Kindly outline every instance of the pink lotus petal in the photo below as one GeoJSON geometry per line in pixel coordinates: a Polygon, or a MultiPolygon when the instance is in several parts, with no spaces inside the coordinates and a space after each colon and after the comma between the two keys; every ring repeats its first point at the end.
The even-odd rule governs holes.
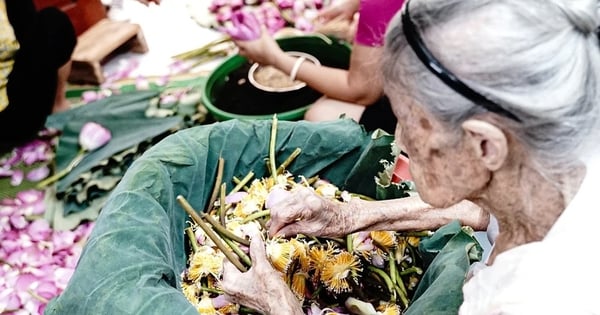
{"type": "Polygon", "coordinates": [[[87,122],[82,128],[79,135],[79,143],[82,148],[87,151],[92,151],[97,149],[103,146],[110,141],[111,137],[111,133],[108,129],[97,123],[93,122],[87,122]]]}
{"type": "Polygon", "coordinates": [[[244,191],[240,191],[226,196],[225,201],[226,204],[237,203],[241,201],[244,197],[248,195],[248,193],[244,191]]]}
{"type": "Polygon", "coordinates": [[[10,184],[13,186],[17,186],[21,184],[24,178],[24,172],[21,170],[15,170],[12,175],[11,178],[10,184]]]}
{"type": "Polygon", "coordinates": [[[84,103],[89,103],[100,99],[101,98],[101,94],[99,92],[91,90],[90,90],[83,92],[81,96],[84,103]]]}
{"type": "Polygon", "coordinates": [[[155,84],[159,86],[164,86],[168,84],[170,80],[170,76],[168,75],[161,75],[155,82],[155,84]]]}
{"type": "Polygon", "coordinates": [[[385,267],[385,257],[377,252],[373,252],[371,256],[371,263],[376,267],[381,268],[385,267]]]}
{"type": "Polygon", "coordinates": [[[232,26],[227,27],[223,30],[235,40],[253,40],[259,38],[261,34],[261,25],[254,13],[241,10],[233,11],[231,18],[232,26]]]}
{"type": "Polygon", "coordinates": [[[9,177],[13,175],[14,171],[9,169],[8,170],[8,165],[4,165],[1,169],[0,167],[0,178],[5,177],[9,177]]]}
{"type": "Polygon", "coordinates": [[[146,78],[142,76],[137,76],[136,79],[136,89],[139,90],[146,90],[150,89],[150,83],[147,78],[146,78]]]}
{"type": "Polygon", "coordinates": [[[294,27],[302,31],[308,32],[313,31],[314,27],[312,23],[307,19],[302,16],[300,16],[295,20],[295,24],[294,27]]]}
{"type": "Polygon", "coordinates": [[[73,231],[66,230],[64,231],[55,231],[55,232],[52,236],[52,242],[54,246],[54,250],[55,252],[68,249],[75,243],[76,235],[73,231]]]}
{"type": "Polygon", "coordinates": [[[49,177],[48,176],[50,172],[49,168],[45,165],[42,166],[29,171],[26,177],[28,181],[39,181],[47,177],[49,177]]]}
{"type": "Polygon", "coordinates": [[[33,241],[41,241],[49,239],[50,235],[52,234],[52,230],[48,222],[44,219],[38,219],[30,223],[27,229],[28,234],[33,241]]]}
{"type": "Polygon", "coordinates": [[[212,299],[212,303],[214,308],[217,309],[224,307],[231,303],[224,295],[218,295],[217,297],[213,298],[212,299]]]}
{"type": "Polygon", "coordinates": [[[290,194],[290,192],[280,187],[274,187],[269,193],[266,199],[265,203],[265,207],[268,209],[272,208],[273,206],[282,201],[288,198],[290,194]]]}
{"type": "Polygon", "coordinates": [[[43,201],[44,196],[44,192],[39,190],[31,189],[27,190],[25,190],[18,193],[17,194],[15,199],[18,201],[18,204],[29,204],[36,203],[42,201],[43,201]]]}
{"type": "Polygon", "coordinates": [[[291,0],[276,0],[275,2],[280,9],[288,9],[293,7],[295,1],[291,0]]]}
{"type": "Polygon", "coordinates": [[[233,10],[235,10],[239,9],[244,6],[244,0],[230,0],[229,5],[233,10]]]}
{"type": "Polygon", "coordinates": [[[25,165],[31,165],[37,162],[42,161],[47,161],[49,158],[49,151],[50,149],[49,144],[43,141],[37,139],[30,142],[24,146],[21,150],[21,159],[25,165]]]}

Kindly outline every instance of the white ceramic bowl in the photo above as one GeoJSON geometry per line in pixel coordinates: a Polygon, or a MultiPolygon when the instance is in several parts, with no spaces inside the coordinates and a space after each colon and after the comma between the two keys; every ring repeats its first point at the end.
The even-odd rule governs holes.
{"type": "MultiPolygon", "coordinates": [[[[291,91],[298,90],[306,86],[306,83],[301,81],[294,85],[281,87],[273,87],[264,85],[258,82],[255,77],[255,74],[261,65],[255,62],[250,68],[248,74],[248,78],[251,84],[257,88],[264,91],[271,92],[287,92],[291,91]]],[[[293,56],[299,57],[303,57],[307,60],[304,62],[311,62],[317,65],[321,65],[320,64],[319,60],[315,57],[309,54],[303,52],[293,51],[287,51],[286,53],[293,56]]]]}

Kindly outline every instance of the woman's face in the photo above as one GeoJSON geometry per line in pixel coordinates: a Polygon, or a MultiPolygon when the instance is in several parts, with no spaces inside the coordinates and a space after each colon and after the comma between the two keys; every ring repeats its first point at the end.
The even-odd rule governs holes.
{"type": "Polygon", "coordinates": [[[409,96],[391,92],[387,93],[398,121],[394,137],[400,141],[399,146],[408,154],[410,161],[410,171],[420,195],[425,202],[437,207],[446,207],[456,203],[472,195],[476,188],[470,180],[474,175],[473,168],[469,166],[474,156],[474,152],[465,146],[460,135],[452,134],[438,121],[430,114],[426,112],[420,104],[409,96]]]}

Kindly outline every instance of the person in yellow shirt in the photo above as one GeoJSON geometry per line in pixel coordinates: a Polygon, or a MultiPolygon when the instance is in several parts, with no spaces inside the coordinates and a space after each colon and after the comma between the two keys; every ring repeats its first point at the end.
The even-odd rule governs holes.
{"type": "Polygon", "coordinates": [[[47,116],[54,112],[68,109],[68,104],[64,93],[67,77],[70,71],[70,60],[77,41],[77,37],[72,23],[65,13],[52,6],[38,11],[32,0],[0,0],[0,155],[35,138],[44,125],[47,116]]]}

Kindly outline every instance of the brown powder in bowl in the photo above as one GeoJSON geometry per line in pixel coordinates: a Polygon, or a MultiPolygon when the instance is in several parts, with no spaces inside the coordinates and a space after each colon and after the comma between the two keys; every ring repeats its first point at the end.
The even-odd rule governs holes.
{"type": "Polygon", "coordinates": [[[302,81],[296,80],[292,81],[290,77],[282,71],[274,67],[269,65],[270,66],[260,66],[255,70],[254,74],[254,78],[256,82],[264,86],[274,88],[285,88],[295,86],[303,83],[302,81]]]}

